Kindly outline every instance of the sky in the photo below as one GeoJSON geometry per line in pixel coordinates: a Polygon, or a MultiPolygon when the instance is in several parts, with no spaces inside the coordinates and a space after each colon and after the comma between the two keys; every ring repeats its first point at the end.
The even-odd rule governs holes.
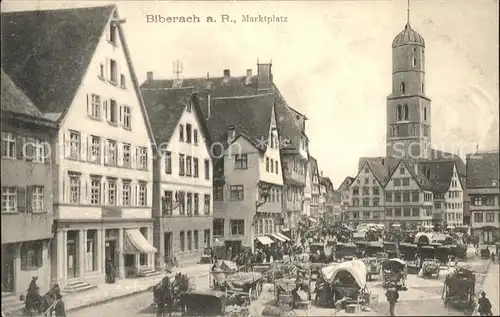
{"type": "MultiPolygon", "coordinates": [[[[391,90],[392,40],[405,27],[407,16],[407,0],[377,1],[228,1],[194,1],[190,2],[154,1],[104,1],[2,1],[2,11],[34,10],[96,6],[115,3],[121,18],[127,19],[123,25],[127,42],[140,83],[145,80],[147,71],[154,71],[154,78],[173,78],[173,61],[180,60],[183,65],[182,77],[222,76],[223,69],[230,69],[233,76],[243,76],[249,67],[256,73],[257,59],[264,62],[272,60],[274,80],[290,106],[307,115],[306,132],[310,139],[310,152],[318,161],[320,170],[333,181],[335,189],[348,176],[356,176],[359,156],[381,156],[385,155],[386,99],[391,90]],[[204,21],[207,16],[213,16],[217,23],[147,23],[147,14],[167,16],[197,16],[204,21]],[[241,15],[287,16],[287,22],[275,23],[243,23],[241,15]],[[228,14],[237,23],[221,23],[221,14],[228,14]]],[[[470,152],[497,148],[499,143],[498,24],[498,1],[488,0],[412,0],[410,6],[410,22],[412,27],[424,37],[426,44],[426,94],[431,98],[432,142],[436,148],[459,154],[463,157],[470,152]]]]}

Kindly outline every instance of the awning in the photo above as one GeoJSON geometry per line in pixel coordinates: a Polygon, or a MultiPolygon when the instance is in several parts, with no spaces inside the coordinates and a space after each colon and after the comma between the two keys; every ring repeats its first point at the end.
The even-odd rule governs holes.
{"type": "Polygon", "coordinates": [[[273,233],[271,236],[277,240],[283,242],[287,241],[281,237],[276,233],[273,233]]]}
{"type": "Polygon", "coordinates": [[[288,237],[280,233],[275,233],[276,235],[280,237],[286,241],[291,241],[288,237]]]}
{"type": "Polygon", "coordinates": [[[142,234],[139,229],[126,229],[124,233],[124,246],[123,250],[124,254],[150,253],[156,253],[157,249],[148,242],[146,238],[142,234]]]}
{"type": "Polygon", "coordinates": [[[274,243],[274,241],[268,237],[266,236],[261,236],[256,238],[258,239],[257,240],[264,245],[266,245],[274,243]]]}

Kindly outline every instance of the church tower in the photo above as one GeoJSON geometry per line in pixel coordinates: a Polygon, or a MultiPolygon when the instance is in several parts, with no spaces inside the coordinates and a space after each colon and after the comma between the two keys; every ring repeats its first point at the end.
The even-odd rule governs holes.
{"type": "Polygon", "coordinates": [[[395,37],[392,44],[392,92],[387,98],[387,113],[386,156],[399,158],[406,157],[420,159],[429,159],[431,155],[431,111],[430,106],[431,100],[425,94],[425,43],[422,36],[412,29],[409,22],[409,7],[408,10],[408,19],[404,30],[395,37]]]}

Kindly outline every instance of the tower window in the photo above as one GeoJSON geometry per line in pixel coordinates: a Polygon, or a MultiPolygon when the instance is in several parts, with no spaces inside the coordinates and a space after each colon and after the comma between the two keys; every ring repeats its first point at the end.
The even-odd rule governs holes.
{"type": "Polygon", "coordinates": [[[412,136],[416,136],[416,125],[412,125],[411,129],[412,135],[412,136]]]}
{"type": "Polygon", "coordinates": [[[397,111],[396,110],[397,114],[397,121],[401,121],[402,119],[402,109],[401,105],[398,105],[396,109],[397,111]]]}
{"type": "Polygon", "coordinates": [[[421,92],[424,93],[424,83],[422,83],[421,86],[421,92]]]}
{"type": "Polygon", "coordinates": [[[404,120],[408,120],[409,114],[408,104],[407,106],[405,103],[404,108],[404,120]]]}
{"type": "Polygon", "coordinates": [[[412,66],[415,67],[416,67],[416,59],[414,56],[412,59],[412,66]]]}
{"type": "Polygon", "coordinates": [[[427,120],[427,109],[428,108],[424,107],[424,120],[427,120]]]}
{"type": "Polygon", "coordinates": [[[404,94],[405,92],[405,84],[403,81],[400,85],[400,90],[401,94],[404,94]]]}

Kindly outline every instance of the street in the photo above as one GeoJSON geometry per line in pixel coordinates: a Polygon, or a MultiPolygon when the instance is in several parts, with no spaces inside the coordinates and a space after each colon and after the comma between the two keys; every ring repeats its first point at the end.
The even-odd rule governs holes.
{"type": "MultiPolygon", "coordinates": [[[[68,317],[102,317],[121,316],[125,317],[140,316],[156,316],[156,309],[151,305],[153,302],[153,292],[149,291],[132,296],[119,299],[102,304],[67,313],[68,317]]],[[[208,289],[208,276],[204,276],[196,278],[196,290],[208,289]]]]}

